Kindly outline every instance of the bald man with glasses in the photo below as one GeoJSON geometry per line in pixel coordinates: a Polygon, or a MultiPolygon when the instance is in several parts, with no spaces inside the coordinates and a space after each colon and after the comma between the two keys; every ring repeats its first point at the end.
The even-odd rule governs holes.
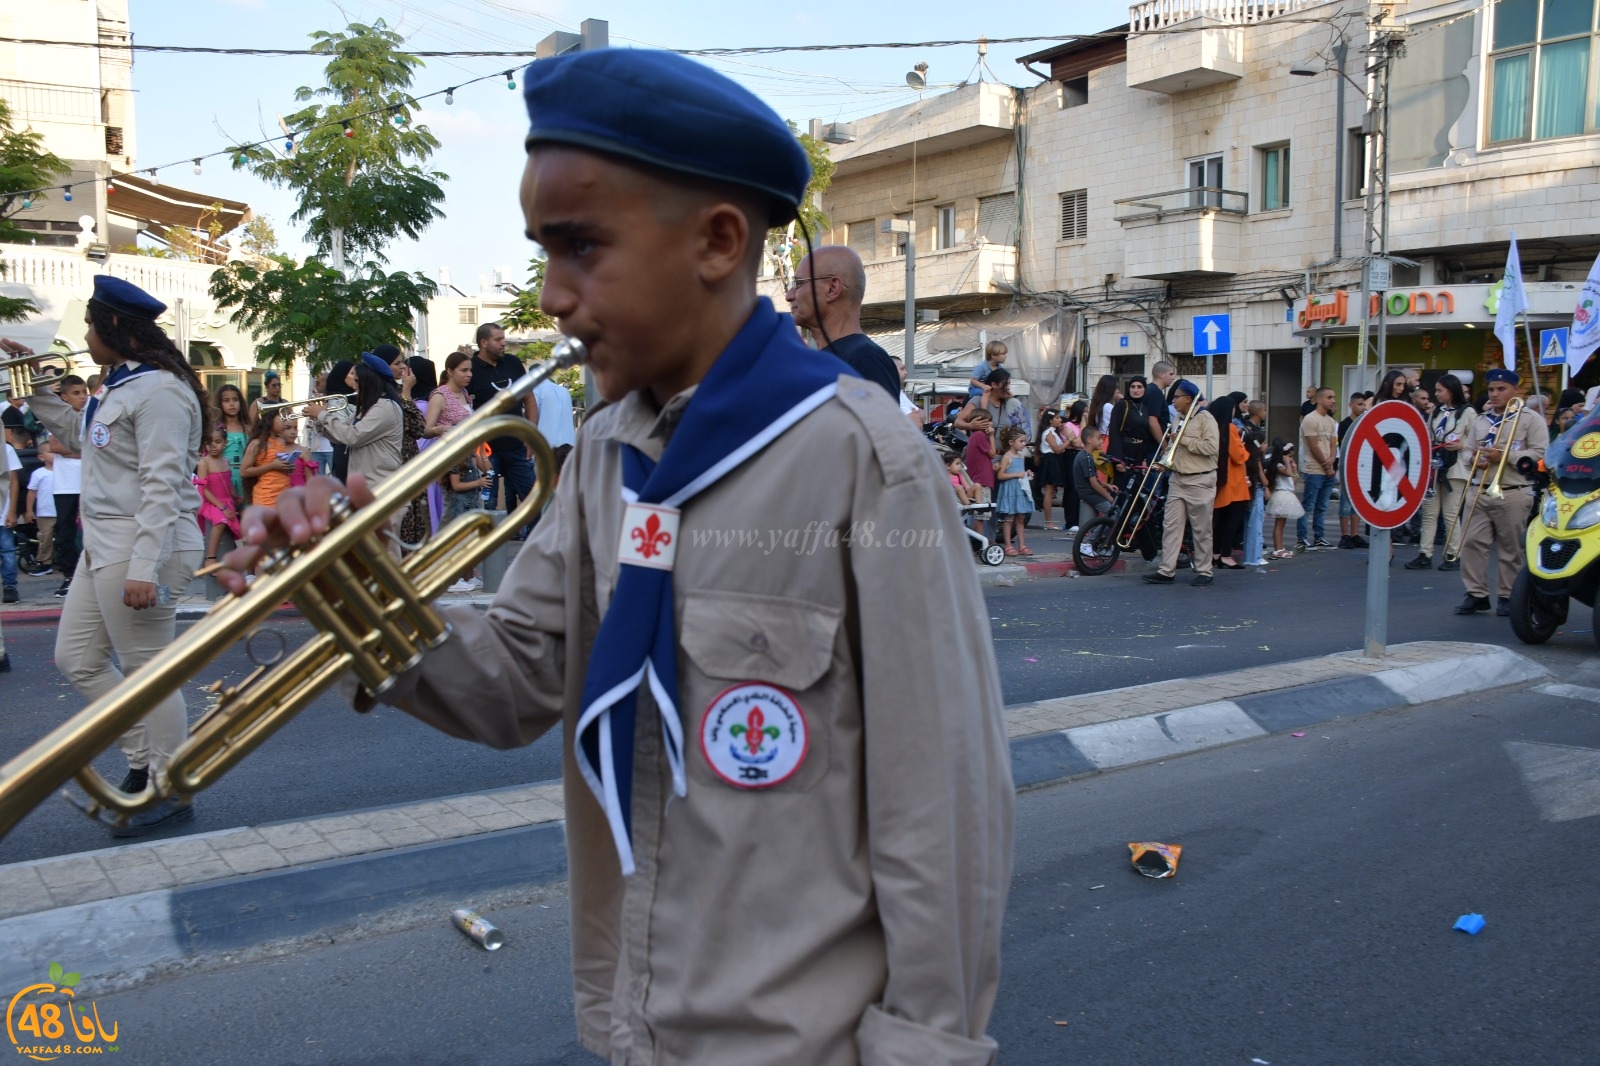
{"type": "Polygon", "coordinates": [[[841,359],[865,378],[882,385],[898,406],[901,396],[899,375],[888,353],[865,335],[859,322],[866,283],[864,268],[858,255],[847,246],[821,246],[802,260],[785,295],[795,324],[812,338],[813,343],[841,359]]]}

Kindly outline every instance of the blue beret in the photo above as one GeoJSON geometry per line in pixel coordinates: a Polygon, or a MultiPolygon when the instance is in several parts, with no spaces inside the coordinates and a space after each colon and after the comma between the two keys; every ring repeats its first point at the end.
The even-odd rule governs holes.
{"type": "Polygon", "coordinates": [[[771,225],[783,225],[794,219],[812,174],[807,155],[789,126],[766,104],[729,78],[701,64],[669,51],[608,48],[535,61],[524,71],[525,99],[531,123],[524,145],[557,144],[595,150],[679,173],[756,190],[772,199],[771,225]]]}
{"type": "Polygon", "coordinates": [[[1197,397],[1200,391],[1198,385],[1186,379],[1182,379],[1177,382],[1176,390],[1192,398],[1197,397]]]}
{"type": "Polygon", "coordinates": [[[1520,384],[1520,377],[1513,371],[1502,368],[1495,368],[1487,371],[1485,376],[1487,382],[1503,382],[1515,386],[1520,384]]]}
{"type": "Polygon", "coordinates": [[[384,378],[393,380],[394,376],[391,366],[381,358],[371,352],[363,352],[360,358],[361,364],[377,373],[384,378]]]}
{"type": "Polygon", "coordinates": [[[156,299],[140,288],[120,278],[104,274],[98,274],[94,277],[92,299],[104,305],[119,315],[137,319],[154,320],[167,309],[167,305],[156,299]]]}

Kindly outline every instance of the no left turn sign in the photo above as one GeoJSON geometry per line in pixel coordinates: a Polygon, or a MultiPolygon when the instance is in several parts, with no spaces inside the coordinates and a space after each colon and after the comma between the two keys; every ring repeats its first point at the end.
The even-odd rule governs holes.
{"type": "Polygon", "coordinates": [[[1424,417],[1411,402],[1392,400],[1381,402],[1364,414],[1350,430],[1341,461],[1341,489],[1359,517],[1376,529],[1391,529],[1403,525],[1421,508],[1431,467],[1431,439],[1424,417]]]}

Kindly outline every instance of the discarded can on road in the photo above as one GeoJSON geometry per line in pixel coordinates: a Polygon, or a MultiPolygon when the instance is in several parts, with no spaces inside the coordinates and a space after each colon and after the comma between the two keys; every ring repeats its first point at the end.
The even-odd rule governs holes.
{"type": "Polygon", "coordinates": [[[1138,872],[1147,877],[1157,879],[1170,878],[1175,874],[1183,846],[1154,842],[1129,843],[1132,864],[1138,872]]]}
{"type": "Polygon", "coordinates": [[[504,936],[500,930],[474,911],[466,909],[457,909],[450,912],[453,924],[487,950],[492,951],[499,949],[504,944],[504,936]]]}

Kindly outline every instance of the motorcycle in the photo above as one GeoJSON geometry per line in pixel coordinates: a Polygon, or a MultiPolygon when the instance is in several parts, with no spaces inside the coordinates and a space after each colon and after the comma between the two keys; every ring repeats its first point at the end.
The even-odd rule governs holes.
{"type": "Polygon", "coordinates": [[[1567,619],[1571,600],[1576,599],[1594,612],[1593,638],[1600,644],[1600,408],[1573,426],[1550,446],[1543,465],[1524,458],[1517,468],[1541,490],[1525,535],[1525,560],[1512,588],[1510,621],[1514,633],[1523,643],[1540,644],[1549,640],[1567,619]]]}

